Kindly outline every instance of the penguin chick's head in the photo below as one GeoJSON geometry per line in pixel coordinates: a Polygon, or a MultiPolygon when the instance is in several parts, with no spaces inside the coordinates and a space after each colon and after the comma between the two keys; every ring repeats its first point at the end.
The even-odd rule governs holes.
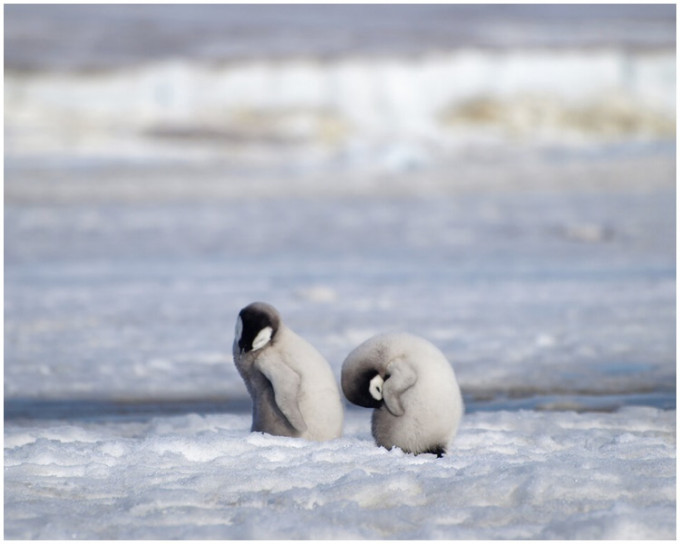
{"type": "Polygon", "coordinates": [[[267,345],[275,337],[280,325],[280,317],[277,310],[272,306],[266,303],[260,302],[254,302],[241,310],[238,316],[236,326],[235,335],[238,346],[241,353],[245,353],[258,350],[267,345]]]}
{"type": "Polygon", "coordinates": [[[384,379],[376,369],[372,368],[355,369],[349,370],[346,366],[343,370],[341,378],[341,385],[344,393],[348,400],[354,404],[364,407],[371,408],[377,408],[383,405],[383,387],[384,379]]]}

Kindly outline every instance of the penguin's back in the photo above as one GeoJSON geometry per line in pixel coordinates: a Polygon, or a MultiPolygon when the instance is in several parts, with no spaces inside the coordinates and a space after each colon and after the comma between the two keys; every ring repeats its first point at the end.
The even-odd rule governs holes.
{"type": "Polygon", "coordinates": [[[325,440],[340,437],[342,433],[343,421],[343,409],[340,395],[335,377],[329,364],[319,351],[289,328],[282,325],[277,334],[278,338],[274,347],[278,350],[279,354],[292,369],[297,372],[301,379],[298,402],[298,406],[307,426],[307,430],[300,436],[310,440],[325,440]]]}
{"type": "Polygon", "coordinates": [[[389,360],[386,369],[389,373],[391,365],[408,365],[417,377],[415,384],[401,394],[401,402],[405,410],[403,415],[396,416],[389,412],[385,404],[374,411],[372,421],[373,436],[378,444],[390,448],[396,445],[405,450],[417,453],[429,450],[436,447],[446,448],[457,432],[464,409],[461,392],[452,366],[440,350],[427,340],[408,333],[387,333],[378,337],[373,348],[381,350],[389,360]]]}

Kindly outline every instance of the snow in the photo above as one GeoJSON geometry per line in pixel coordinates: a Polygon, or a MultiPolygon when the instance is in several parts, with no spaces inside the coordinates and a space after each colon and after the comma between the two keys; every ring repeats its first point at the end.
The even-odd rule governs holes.
{"type": "Polygon", "coordinates": [[[369,410],[349,410],[343,438],[321,444],[249,432],[249,414],[189,415],[153,418],[137,422],[55,422],[38,425],[13,425],[5,430],[5,529],[7,538],[96,539],[175,539],[179,538],[260,539],[377,539],[497,539],[515,538],[624,539],[673,538],[675,533],[675,412],[638,407],[611,414],[578,414],[570,412],[496,411],[467,414],[449,455],[439,460],[433,455],[415,456],[375,447],[370,436],[369,410]]]}
{"type": "MultiPolygon", "coordinates": [[[[98,200],[77,191],[59,205],[40,196],[5,203],[5,538],[60,538],[292,538],[673,538],[675,531],[675,292],[673,176],[639,171],[648,184],[636,186],[636,169],[612,189],[607,180],[618,179],[618,160],[594,163],[605,174],[589,189],[581,183],[526,191],[507,184],[504,189],[440,190],[438,196],[381,194],[377,189],[367,196],[332,196],[211,199],[196,191],[190,201],[157,199],[140,184],[142,198],[98,200]],[[287,323],[326,356],[337,378],[345,355],[373,333],[402,329],[432,340],[453,363],[469,409],[450,454],[443,459],[380,450],[370,437],[370,411],[348,410],[343,438],[322,444],[250,433],[249,399],[229,355],[237,311],[251,301],[264,299],[278,307],[287,323]]],[[[34,175],[10,169],[10,187],[34,175]]],[[[657,165],[673,160],[662,153],[651,157],[657,165]]],[[[573,160],[592,169],[592,158],[573,160]]],[[[67,169],[64,185],[79,174],[67,169]]],[[[490,171],[503,172],[502,161],[490,171]]]]}
{"type": "MultiPolygon", "coordinates": [[[[450,15],[420,28],[467,28],[493,48],[473,48],[462,42],[448,50],[434,32],[397,47],[401,35],[339,11],[365,41],[353,47],[333,20],[324,19],[329,36],[303,34],[289,56],[279,48],[285,28],[266,41],[251,27],[231,41],[208,11],[198,12],[192,25],[151,8],[86,9],[95,32],[66,40],[73,18],[30,8],[5,42],[11,63],[5,75],[4,296],[4,537],[10,539],[344,538],[353,539],[672,539],[676,532],[676,267],[675,25],[665,9],[636,6],[615,21],[604,7],[517,7],[517,20],[505,27],[484,8],[471,21],[450,15]],[[467,406],[459,433],[444,459],[377,448],[370,435],[370,412],[347,405],[343,438],[322,443],[250,433],[250,399],[230,356],[236,317],[240,308],[258,299],[277,306],[285,322],[326,356],[337,379],[346,354],[375,333],[402,330],[425,337],[441,349],[454,366],[467,406]],[[146,39],[125,41],[125,55],[105,47],[65,47],[110,35],[122,26],[146,39]],[[181,57],[167,57],[145,40],[175,27],[181,57]],[[239,44],[258,44],[253,56],[239,56],[239,44]],[[310,55],[321,44],[334,55],[310,55]],[[130,21],[160,21],[158,26],[126,24],[130,21]]],[[[268,8],[264,29],[278,28],[277,8],[268,8]]],[[[242,24],[252,13],[245,6],[231,25],[242,24]]]]}
{"type": "Polygon", "coordinates": [[[208,202],[70,204],[63,206],[6,204],[6,280],[5,395],[14,396],[105,398],[183,397],[242,398],[245,389],[232,364],[230,353],[237,311],[256,299],[275,305],[291,328],[306,338],[326,356],[338,377],[343,358],[362,341],[380,331],[405,330],[432,340],[450,358],[468,394],[482,397],[510,390],[540,394],[633,394],[653,391],[672,394],[675,374],[675,288],[673,188],[642,193],[561,191],[552,193],[497,192],[439,197],[298,198],[242,199],[208,202]],[[608,235],[594,238],[573,235],[595,224],[608,235]]]}
{"type": "MultiPolygon", "coordinates": [[[[597,137],[602,130],[672,136],[674,125],[669,120],[675,113],[675,51],[633,52],[613,49],[552,51],[492,51],[464,50],[429,54],[421,58],[346,58],[323,62],[316,59],[260,60],[221,65],[192,63],[176,60],[95,74],[50,72],[25,74],[10,72],[5,83],[9,151],[20,154],[36,144],[60,153],[114,153],[127,158],[143,155],[175,156],[179,149],[184,154],[222,156],[225,142],[245,145],[255,140],[280,142],[291,148],[303,142],[320,154],[356,153],[355,149],[388,147],[385,160],[388,165],[400,159],[394,156],[406,153],[409,161],[422,162],[442,148],[455,148],[478,132],[479,103],[491,105],[483,110],[481,121],[504,133],[529,139],[564,140],[568,135],[575,141],[597,137]],[[91,135],[87,138],[78,137],[83,130],[91,135]]],[[[487,129],[478,138],[488,138],[496,132],[487,129]]]]}

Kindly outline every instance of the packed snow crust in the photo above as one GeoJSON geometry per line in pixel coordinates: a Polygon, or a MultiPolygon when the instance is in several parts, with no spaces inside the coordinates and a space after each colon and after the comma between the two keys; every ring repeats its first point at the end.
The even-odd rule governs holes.
{"type": "Polygon", "coordinates": [[[213,202],[77,202],[65,205],[11,202],[6,208],[5,331],[5,538],[672,538],[675,533],[675,287],[673,191],[663,179],[649,189],[467,192],[436,198],[411,197],[242,199],[213,202]],[[249,400],[229,354],[238,309],[258,298],[274,303],[290,327],[320,349],[339,378],[340,364],[349,351],[374,333],[402,329],[429,338],[453,363],[469,408],[450,454],[443,459],[384,451],[372,443],[368,410],[348,410],[344,438],[323,444],[250,434],[249,400]],[[508,411],[520,407],[563,411],[508,411]]]}
{"type": "MultiPolygon", "coordinates": [[[[189,25],[165,6],[135,7],[77,7],[100,32],[70,33],[57,21],[83,21],[40,6],[25,10],[24,25],[10,26],[5,87],[4,527],[6,539],[390,538],[395,539],[672,539],[676,532],[676,67],[674,11],[650,7],[558,7],[571,17],[536,18],[489,26],[488,11],[469,30],[499,40],[504,49],[461,47],[434,51],[430,33],[407,45],[413,56],[385,47],[382,55],[364,54],[375,44],[403,43],[403,35],[361,19],[368,43],[333,58],[285,55],[278,38],[296,35],[284,26],[279,34],[245,31],[237,41],[209,11],[177,6],[199,18],[189,25]],[[345,355],[374,333],[401,330],[424,336],[442,350],[455,368],[467,407],[458,436],[444,459],[377,448],[370,434],[370,411],[347,407],[344,437],[323,444],[250,433],[250,401],[230,355],[236,313],[255,299],[274,304],[287,324],[325,355],[337,379],[345,355]],[[219,30],[222,48],[257,41],[259,54],[281,51],[284,56],[243,58],[238,48],[220,62],[188,53],[204,42],[205,23],[219,30]],[[147,58],[156,31],[183,41],[184,58],[147,58]],[[99,47],[75,47],[72,38],[105,45],[130,47],[127,62],[116,62],[99,47]],[[21,69],[25,52],[37,60],[33,72],[21,69]],[[121,29],[140,39],[117,40],[121,29]],[[55,42],[66,48],[25,47],[55,42]]],[[[318,52],[319,38],[300,31],[296,47],[318,52]]],[[[454,15],[439,24],[467,29],[471,21],[454,15]]]]}
{"type": "Polygon", "coordinates": [[[186,415],[133,422],[99,423],[50,422],[39,425],[13,425],[5,430],[5,537],[13,539],[203,539],[338,539],[666,539],[675,537],[675,412],[635,406],[612,413],[505,411],[468,413],[448,455],[441,459],[429,454],[417,456],[375,447],[370,436],[369,410],[348,410],[344,438],[321,443],[249,432],[250,414],[186,415]]]}

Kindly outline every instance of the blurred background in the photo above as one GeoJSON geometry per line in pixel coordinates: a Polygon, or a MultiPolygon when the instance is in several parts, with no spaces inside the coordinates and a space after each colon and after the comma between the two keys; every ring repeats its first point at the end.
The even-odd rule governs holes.
{"type": "Polygon", "coordinates": [[[114,417],[147,411],[246,409],[247,395],[230,357],[237,311],[255,299],[277,305],[285,321],[327,356],[337,376],[346,353],[371,334],[400,328],[429,338],[447,354],[456,369],[470,410],[521,407],[541,409],[611,409],[631,403],[675,408],[675,151],[676,5],[9,5],[5,5],[5,417],[114,417]]]}

